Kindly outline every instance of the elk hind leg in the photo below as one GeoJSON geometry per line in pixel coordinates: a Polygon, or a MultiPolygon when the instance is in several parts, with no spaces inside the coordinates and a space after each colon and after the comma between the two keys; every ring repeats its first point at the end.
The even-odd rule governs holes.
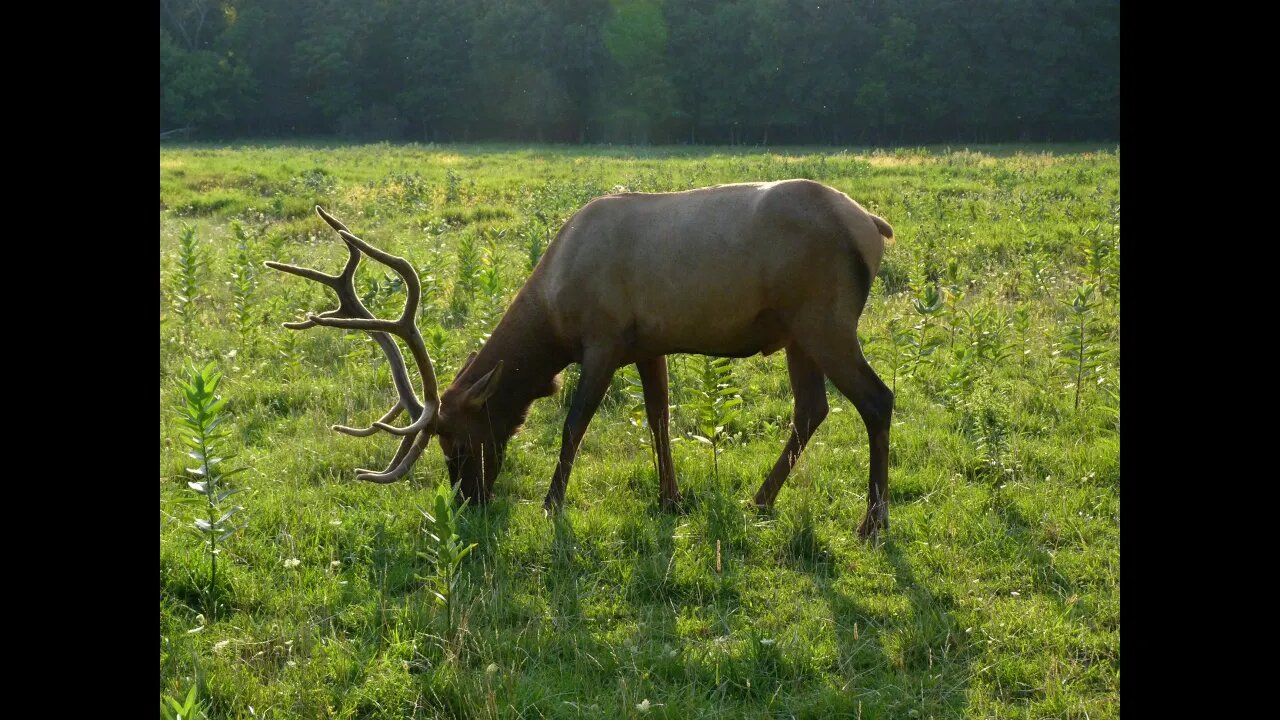
{"type": "Polygon", "coordinates": [[[868,505],[867,513],[858,530],[860,538],[870,539],[889,527],[888,508],[888,473],[889,439],[894,396],[870,366],[863,354],[857,338],[856,327],[841,326],[829,321],[826,327],[816,333],[806,333],[801,342],[815,359],[822,371],[832,382],[854,405],[864,421],[868,434],[870,447],[868,505]]]}

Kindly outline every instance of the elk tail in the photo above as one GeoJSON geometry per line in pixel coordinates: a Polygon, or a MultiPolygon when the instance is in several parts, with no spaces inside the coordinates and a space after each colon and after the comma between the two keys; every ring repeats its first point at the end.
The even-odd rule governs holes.
{"type": "Polygon", "coordinates": [[[868,213],[876,226],[880,234],[886,240],[885,245],[893,245],[894,231],[890,224],[883,219],[873,214],[868,213]]]}

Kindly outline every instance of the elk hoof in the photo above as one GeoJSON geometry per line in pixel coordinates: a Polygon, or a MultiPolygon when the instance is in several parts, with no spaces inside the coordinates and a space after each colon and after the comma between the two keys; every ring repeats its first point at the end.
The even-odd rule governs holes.
{"type": "Polygon", "coordinates": [[[544,502],[543,508],[544,512],[544,517],[549,519],[560,514],[562,508],[561,504],[548,497],[544,502]]]}
{"type": "Polygon", "coordinates": [[[761,514],[772,514],[774,507],[774,500],[763,495],[763,491],[757,493],[749,505],[757,512],[761,514]]]}
{"type": "Polygon", "coordinates": [[[873,542],[878,539],[880,531],[889,529],[889,524],[887,508],[882,507],[870,510],[858,528],[858,535],[861,540],[873,542]]]}

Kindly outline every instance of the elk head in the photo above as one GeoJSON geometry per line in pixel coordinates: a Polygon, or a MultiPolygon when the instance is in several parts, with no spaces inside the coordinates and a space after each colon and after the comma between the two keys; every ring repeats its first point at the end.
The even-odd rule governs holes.
{"type": "MultiPolygon", "coordinates": [[[[340,275],[330,275],[307,268],[271,261],[264,263],[267,267],[321,283],[337,293],[339,308],[308,316],[304,321],[284,323],[284,327],[296,331],[318,326],[367,331],[385,353],[399,399],[385,415],[365,429],[336,425],[331,429],[350,436],[367,437],[381,431],[402,438],[397,451],[384,471],[357,469],[357,479],[379,483],[391,483],[407,475],[434,435],[439,435],[452,482],[461,499],[487,501],[501,461],[502,447],[486,418],[485,405],[497,387],[502,373],[502,363],[474,382],[456,383],[440,398],[433,364],[415,322],[422,289],[417,273],[406,259],[381,251],[349,232],[346,226],[317,205],[317,214],[343,237],[350,256],[340,275]],[[354,278],[363,254],[391,268],[403,279],[408,296],[401,316],[395,320],[378,319],[364,306],[355,292],[354,278]],[[423,382],[423,399],[416,395],[403,356],[393,336],[403,341],[410,350],[423,382]],[[406,411],[412,421],[404,427],[389,424],[406,411]]],[[[460,379],[475,357],[474,352],[459,372],[460,379]]]]}

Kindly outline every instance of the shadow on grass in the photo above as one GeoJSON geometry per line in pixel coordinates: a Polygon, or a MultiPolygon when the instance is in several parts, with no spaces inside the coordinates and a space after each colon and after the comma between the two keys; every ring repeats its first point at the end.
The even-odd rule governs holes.
{"type": "Polygon", "coordinates": [[[1066,601],[1074,589],[1073,584],[1056,568],[1050,555],[1037,544],[1035,537],[1036,526],[1031,523],[1017,506],[1002,495],[999,489],[993,489],[990,504],[1000,517],[1005,526],[1004,531],[1005,537],[1013,543],[1017,562],[1028,568],[1033,591],[1052,599],[1061,610],[1067,611],[1066,601]]]}
{"type": "MultiPolygon", "coordinates": [[[[431,681],[447,707],[468,708],[468,694],[484,683],[486,664],[517,668],[498,694],[518,712],[555,713],[577,703],[599,705],[604,714],[628,713],[641,698],[628,693],[661,692],[674,712],[684,697],[690,708],[709,699],[728,707],[779,702],[798,717],[862,716],[866,717],[963,716],[981,648],[958,620],[958,598],[915,572],[910,548],[889,535],[875,550],[892,570],[881,591],[849,592],[844,574],[860,572],[846,569],[813,524],[798,516],[780,535],[785,544],[760,554],[735,537],[750,530],[751,517],[733,497],[706,491],[691,506],[707,518],[706,535],[719,535],[727,555],[718,573],[683,567],[684,563],[714,562],[713,539],[699,536],[690,547],[675,536],[690,530],[689,515],[661,512],[655,503],[611,532],[582,532],[593,521],[568,514],[550,518],[545,548],[523,553],[515,565],[498,550],[514,506],[504,501],[467,511],[464,540],[478,543],[468,570],[472,593],[493,595],[493,604],[477,614],[471,633],[480,639],[447,686],[440,685],[438,664],[431,681]],[[811,578],[817,594],[829,609],[835,657],[826,672],[816,672],[802,660],[807,648],[786,647],[749,625],[745,633],[731,619],[742,610],[743,572],[773,557],[811,578]],[[522,607],[517,613],[501,606],[513,603],[522,607]]],[[[1009,507],[1003,516],[1030,568],[1050,568],[1048,558],[1029,541],[1026,520],[1009,507]]],[[[1036,590],[1058,597],[1063,589],[1048,576],[1036,590]]]]}
{"type": "MultiPolygon", "coordinates": [[[[839,589],[835,563],[808,560],[792,563],[797,568],[810,573],[830,609],[838,652],[837,672],[843,681],[840,687],[819,702],[832,713],[872,717],[943,716],[963,716],[972,663],[977,652],[954,617],[955,598],[934,592],[917,580],[906,552],[890,537],[874,551],[883,553],[893,568],[894,594],[906,599],[910,611],[897,614],[875,604],[875,599],[858,599],[839,589]]],[[[811,554],[800,557],[821,557],[826,544],[820,541],[811,554]]]]}

